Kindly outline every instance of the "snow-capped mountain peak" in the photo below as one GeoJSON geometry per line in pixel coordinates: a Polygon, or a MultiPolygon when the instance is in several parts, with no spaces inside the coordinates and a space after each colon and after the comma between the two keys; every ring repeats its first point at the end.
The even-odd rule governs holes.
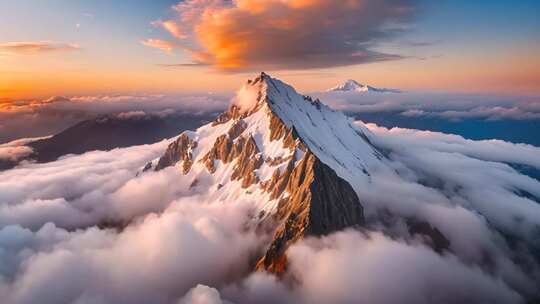
{"type": "Polygon", "coordinates": [[[400,93],[400,90],[394,89],[378,88],[363,84],[361,84],[354,80],[350,79],[328,90],[328,92],[358,92],[362,93],[366,92],[387,93],[400,93]]]}
{"type": "Polygon", "coordinates": [[[294,88],[262,72],[256,79],[247,81],[237,94],[228,110],[217,117],[215,121],[192,132],[184,132],[170,145],[164,155],[146,166],[145,170],[161,170],[177,165],[187,181],[197,187],[206,187],[212,198],[225,203],[248,199],[258,202],[253,208],[256,215],[255,222],[277,222],[274,238],[267,252],[260,260],[257,267],[276,272],[283,272],[286,247],[306,235],[320,235],[348,227],[363,224],[363,210],[356,189],[369,183],[371,178],[370,171],[383,165],[383,156],[370,142],[371,133],[365,128],[355,124],[343,114],[331,109],[317,100],[298,94],[294,88]]]}

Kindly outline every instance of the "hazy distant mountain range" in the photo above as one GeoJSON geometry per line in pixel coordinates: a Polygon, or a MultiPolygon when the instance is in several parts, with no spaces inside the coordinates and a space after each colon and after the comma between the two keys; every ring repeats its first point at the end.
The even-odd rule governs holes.
{"type": "Polygon", "coordinates": [[[23,160],[34,161],[40,163],[53,161],[64,155],[71,154],[80,154],[95,150],[109,150],[122,147],[154,143],[161,140],[172,137],[185,130],[194,129],[214,118],[212,114],[174,114],[166,116],[152,115],[135,116],[123,115],[111,115],[83,121],[53,136],[31,142],[23,146],[29,147],[32,151],[22,157],[15,159],[0,159],[0,171],[13,167],[23,160]]]}

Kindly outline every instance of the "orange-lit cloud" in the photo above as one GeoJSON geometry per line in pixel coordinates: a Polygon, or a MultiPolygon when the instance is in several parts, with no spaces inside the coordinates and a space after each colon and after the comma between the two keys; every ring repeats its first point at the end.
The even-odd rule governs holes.
{"type": "Polygon", "coordinates": [[[189,0],[176,4],[175,9],[179,15],[178,19],[160,23],[175,37],[190,38],[199,46],[192,49],[195,61],[210,64],[225,70],[276,69],[297,69],[334,67],[402,58],[398,55],[388,54],[373,50],[378,41],[389,38],[399,32],[400,25],[408,21],[415,11],[415,0],[339,0],[239,0],[235,1],[201,0],[189,0]]]}
{"type": "Polygon", "coordinates": [[[156,21],[151,24],[157,27],[161,27],[167,31],[174,37],[179,39],[183,39],[187,38],[187,36],[182,30],[178,23],[173,20],[169,20],[165,21],[156,21]]]}
{"type": "Polygon", "coordinates": [[[76,50],[80,49],[80,46],[76,44],[66,43],[60,43],[48,41],[28,41],[24,42],[18,41],[20,42],[8,42],[0,43],[0,50],[2,50],[10,53],[23,54],[31,54],[48,52],[69,51],[76,50]]]}
{"type": "Polygon", "coordinates": [[[171,54],[175,48],[178,48],[178,44],[173,41],[157,39],[146,39],[141,41],[142,44],[146,46],[156,48],[166,53],[171,54]]]}

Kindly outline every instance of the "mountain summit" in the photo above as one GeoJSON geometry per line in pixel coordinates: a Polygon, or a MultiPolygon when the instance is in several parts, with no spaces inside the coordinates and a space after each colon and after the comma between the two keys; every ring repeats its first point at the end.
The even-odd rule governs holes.
{"type": "Polygon", "coordinates": [[[349,79],[343,83],[336,86],[326,91],[329,92],[359,92],[363,93],[365,92],[386,93],[399,93],[402,91],[395,89],[377,88],[367,85],[361,84],[354,80],[349,79]]]}
{"type": "Polygon", "coordinates": [[[240,89],[231,106],[214,121],[193,132],[184,132],[170,145],[164,155],[146,166],[145,170],[162,170],[175,165],[182,172],[186,181],[194,187],[207,187],[212,193],[212,198],[227,203],[242,199],[250,199],[258,203],[253,206],[254,222],[262,227],[272,227],[273,237],[267,250],[257,263],[256,268],[278,273],[284,272],[286,265],[286,250],[294,242],[308,235],[323,235],[349,227],[359,227],[365,224],[361,200],[354,189],[370,181],[370,169],[381,165],[383,156],[370,142],[371,133],[364,127],[358,126],[340,112],[334,111],[319,101],[299,94],[290,86],[261,72],[258,77],[249,81],[240,89]]]}

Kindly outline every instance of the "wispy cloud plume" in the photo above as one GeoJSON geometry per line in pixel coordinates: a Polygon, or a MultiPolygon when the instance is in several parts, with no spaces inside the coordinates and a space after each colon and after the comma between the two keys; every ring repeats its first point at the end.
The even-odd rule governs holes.
{"type": "Polygon", "coordinates": [[[187,38],[187,36],[183,31],[181,27],[178,23],[173,20],[169,20],[165,21],[158,21],[152,22],[152,25],[156,27],[160,27],[167,31],[174,37],[178,39],[183,39],[187,38]]]}
{"type": "Polygon", "coordinates": [[[63,52],[68,51],[79,50],[80,46],[76,44],[67,43],[63,43],[48,41],[21,41],[19,42],[8,42],[0,43],[0,50],[2,50],[10,53],[21,54],[34,54],[54,52],[63,52]]]}
{"type": "Polygon", "coordinates": [[[142,44],[146,46],[158,49],[168,54],[172,54],[174,49],[179,48],[178,44],[173,41],[168,40],[154,39],[146,39],[141,41],[141,45],[142,44]]]}

